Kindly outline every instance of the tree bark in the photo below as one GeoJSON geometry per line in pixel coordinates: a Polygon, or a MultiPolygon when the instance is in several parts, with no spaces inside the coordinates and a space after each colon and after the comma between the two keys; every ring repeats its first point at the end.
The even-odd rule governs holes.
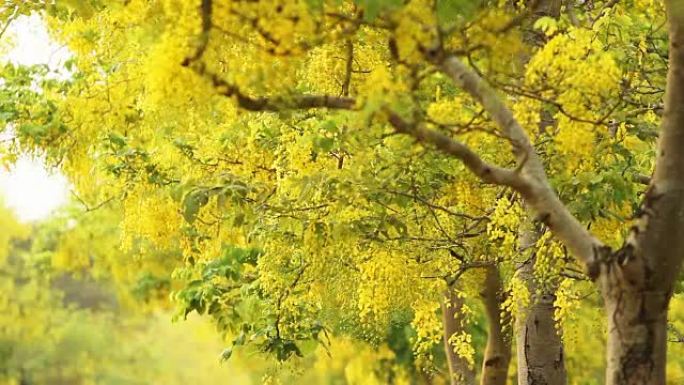
{"type": "Polygon", "coordinates": [[[649,292],[644,290],[621,287],[604,288],[605,306],[608,318],[608,335],[606,381],[606,385],[665,385],[666,381],[665,365],[666,361],[667,327],[667,308],[669,301],[669,294],[657,291],[649,292]]]}
{"type": "MultiPolygon", "coordinates": [[[[530,303],[523,316],[519,316],[516,320],[516,344],[518,364],[518,385],[565,385],[567,381],[567,374],[564,363],[564,351],[560,332],[556,327],[554,316],[555,291],[545,287],[539,287],[535,281],[534,272],[535,254],[533,253],[529,260],[524,262],[518,269],[518,278],[526,282],[530,295],[530,303]]],[[[523,250],[533,247],[538,238],[538,231],[531,229],[525,229],[521,234],[521,246],[523,250]]]]}
{"type": "Polygon", "coordinates": [[[535,16],[539,17],[546,16],[555,18],[559,18],[562,4],[562,0],[535,0],[536,6],[534,10],[535,16]]]}
{"type": "Polygon", "coordinates": [[[450,337],[463,332],[465,327],[465,318],[463,313],[464,299],[460,297],[454,287],[450,287],[445,293],[445,299],[441,304],[443,319],[444,336],[443,340],[447,359],[451,385],[475,385],[475,377],[474,368],[470,365],[466,359],[458,355],[449,341],[450,337]]]}
{"type": "Polygon", "coordinates": [[[486,274],[483,291],[482,290],[481,295],[484,305],[488,323],[488,330],[487,343],[484,357],[480,385],[505,385],[507,381],[509,364],[511,359],[511,336],[510,329],[504,329],[505,320],[502,320],[501,313],[501,305],[505,295],[503,291],[498,269],[494,266],[486,268],[486,274]]]}

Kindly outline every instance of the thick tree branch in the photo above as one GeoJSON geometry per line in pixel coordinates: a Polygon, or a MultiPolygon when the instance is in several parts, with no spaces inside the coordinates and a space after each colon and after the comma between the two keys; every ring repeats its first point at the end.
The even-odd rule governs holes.
{"type": "Polygon", "coordinates": [[[195,68],[196,72],[202,75],[209,77],[220,95],[231,97],[235,97],[240,108],[250,111],[278,111],[282,110],[323,108],[336,109],[354,109],[356,102],[355,98],[345,97],[340,97],[329,95],[310,95],[306,94],[300,95],[271,96],[263,97],[252,97],[245,94],[236,86],[227,82],[214,74],[211,74],[200,68],[195,68]]]}
{"type": "MultiPolygon", "coordinates": [[[[496,180],[486,180],[477,162],[471,159],[480,159],[476,155],[457,147],[458,151],[452,151],[467,164],[472,163],[468,167],[484,180],[493,183],[510,186],[521,194],[526,203],[568,248],[574,256],[587,265],[591,277],[595,279],[599,272],[598,268],[600,259],[610,251],[604,244],[590,234],[586,228],[573,216],[559,199],[549,183],[542,163],[526,133],[514,117],[512,112],[492,88],[473,71],[471,70],[455,56],[447,56],[438,62],[443,72],[451,78],[453,82],[480,103],[498,126],[503,134],[512,144],[512,150],[517,161],[520,174],[516,173],[515,183],[506,184],[496,180]]],[[[440,142],[439,137],[432,138],[433,135],[428,137],[431,141],[440,142]]]]}

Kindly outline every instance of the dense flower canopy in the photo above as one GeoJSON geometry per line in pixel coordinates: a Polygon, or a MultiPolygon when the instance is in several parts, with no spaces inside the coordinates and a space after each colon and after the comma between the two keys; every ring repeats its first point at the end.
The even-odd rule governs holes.
{"type": "MultiPolygon", "coordinates": [[[[0,155],[8,166],[22,153],[39,154],[67,175],[87,213],[104,217],[99,221],[81,220],[62,234],[50,264],[64,271],[94,270],[116,283],[122,293],[133,286],[149,306],[176,307],[178,319],[195,312],[209,315],[229,342],[222,358],[229,359],[235,350],[258,348],[277,361],[303,360],[319,348],[355,342],[377,347],[399,382],[424,372],[437,377],[446,360],[450,374],[471,372],[483,360],[483,322],[497,326],[510,361],[510,336],[545,300],[554,341],[565,344],[567,365],[578,381],[596,380],[597,363],[586,362],[599,349],[585,338],[618,321],[603,320],[598,309],[627,293],[662,293],[667,302],[677,289],[678,260],[653,257],[640,245],[652,242],[648,231],[655,202],[669,202],[670,175],[651,174],[658,161],[656,142],[660,127],[669,127],[663,113],[669,55],[665,5],[658,1],[332,0],[93,0],[42,2],[7,2],[2,11],[6,24],[21,14],[40,13],[54,39],[73,53],[59,78],[44,67],[3,66],[0,117],[13,138],[4,143],[0,155]],[[402,363],[400,351],[409,352],[409,359],[402,363]]],[[[609,366],[629,359],[609,349],[609,366]]],[[[671,374],[684,371],[684,362],[670,359],[671,374]]],[[[627,374],[616,374],[611,383],[627,385],[627,374]]],[[[672,26],[677,24],[677,7],[668,7],[672,26]]],[[[682,307],[675,295],[673,312],[682,307]]],[[[660,211],[677,213],[678,205],[660,211]]]]}

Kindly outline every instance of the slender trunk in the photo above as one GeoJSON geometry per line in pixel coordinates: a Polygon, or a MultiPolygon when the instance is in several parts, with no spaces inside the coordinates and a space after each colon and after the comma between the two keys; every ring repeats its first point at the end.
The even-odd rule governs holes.
{"type": "Polygon", "coordinates": [[[481,294],[483,301],[488,322],[488,330],[487,343],[483,363],[480,385],[505,385],[507,381],[508,369],[511,358],[511,340],[510,329],[504,329],[504,321],[501,316],[501,307],[504,297],[501,280],[498,269],[493,266],[488,268],[487,267],[484,288],[481,294]]]}
{"type": "Polygon", "coordinates": [[[608,335],[606,385],[666,385],[666,333],[667,311],[674,284],[684,258],[684,155],[681,151],[684,145],[684,0],[667,0],[666,4],[669,24],[669,64],[663,116],[659,138],[655,170],[636,221],[623,247],[613,254],[601,267],[600,281],[609,325],[608,335]]]}
{"type": "MultiPolygon", "coordinates": [[[[517,273],[519,278],[526,282],[530,295],[530,303],[523,316],[519,316],[516,320],[516,342],[518,365],[518,385],[565,385],[567,381],[567,375],[564,363],[564,352],[560,332],[556,327],[554,316],[554,307],[555,295],[554,291],[541,288],[535,283],[534,273],[535,254],[521,266],[517,273]]],[[[533,230],[524,230],[521,235],[521,245],[523,250],[533,246],[537,239],[537,232],[533,230]]]]}
{"type": "MultiPolygon", "coordinates": [[[[562,340],[560,335],[561,331],[557,330],[554,315],[555,290],[551,289],[546,284],[539,288],[535,281],[534,270],[536,251],[532,251],[530,259],[521,265],[517,273],[519,278],[526,282],[530,297],[530,303],[524,314],[517,317],[515,326],[518,369],[518,385],[565,385],[567,381],[567,375],[564,363],[564,353],[562,340]]],[[[532,21],[542,17],[560,18],[561,0],[535,0],[532,21]]],[[[521,228],[520,239],[521,251],[527,250],[533,247],[540,235],[535,224],[529,221],[526,228],[521,228]]],[[[539,128],[540,133],[545,132],[548,126],[552,126],[554,118],[549,113],[542,110],[539,128]]],[[[529,28],[525,35],[530,44],[539,46],[544,43],[536,32],[529,28]]]]}
{"type": "Polygon", "coordinates": [[[445,292],[445,299],[441,304],[443,318],[444,336],[443,340],[447,359],[451,385],[475,385],[475,375],[474,370],[466,359],[462,357],[455,352],[454,347],[448,340],[453,336],[464,332],[465,322],[465,318],[463,313],[464,299],[460,297],[455,289],[452,287],[445,292]]]}

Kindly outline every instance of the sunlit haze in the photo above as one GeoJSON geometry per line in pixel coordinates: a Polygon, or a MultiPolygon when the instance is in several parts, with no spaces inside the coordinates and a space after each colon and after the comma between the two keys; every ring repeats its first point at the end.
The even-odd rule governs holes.
{"type": "MultiPolygon", "coordinates": [[[[0,170],[0,191],[6,204],[12,208],[21,220],[27,222],[43,219],[58,207],[66,202],[69,190],[69,186],[64,176],[55,171],[46,169],[41,160],[23,155],[11,170],[0,170]]],[[[48,64],[51,69],[59,68],[68,56],[68,52],[64,47],[60,47],[51,42],[47,32],[40,18],[34,15],[33,17],[21,17],[14,22],[3,39],[12,39],[13,47],[3,60],[8,60],[16,64],[30,65],[35,64],[48,64]]]]}
{"type": "Polygon", "coordinates": [[[6,204],[14,210],[22,221],[33,221],[41,219],[47,216],[56,208],[66,202],[69,189],[66,179],[58,173],[50,172],[45,168],[40,160],[23,157],[17,163],[10,172],[0,170],[0,186],[6,204]]]}

